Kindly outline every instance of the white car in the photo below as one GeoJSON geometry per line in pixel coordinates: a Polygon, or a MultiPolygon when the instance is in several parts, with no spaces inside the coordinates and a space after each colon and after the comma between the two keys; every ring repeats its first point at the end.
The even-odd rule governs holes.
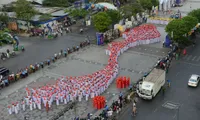
{"type": "Polygon", "coordinates": [[[192,74],[188,82],[188,86],[195,87],[197,87],[198,84],[200,79],[200,76],[195,74],[192,74]]]}

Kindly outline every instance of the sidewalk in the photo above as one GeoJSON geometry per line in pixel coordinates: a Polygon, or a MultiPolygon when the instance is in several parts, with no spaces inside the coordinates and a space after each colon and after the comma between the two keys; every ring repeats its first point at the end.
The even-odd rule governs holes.
{"type": "Polygon", "coordinates": [[[182,16],[186,16],[189,12],[195,9],[198,9],[200,5],[200,0],[186,0],[188,1],[184,2],[182,7],[179,7],[171,8],[171,10],[176,11],[180,10],[180,11],[182,14],[182,16]]]}

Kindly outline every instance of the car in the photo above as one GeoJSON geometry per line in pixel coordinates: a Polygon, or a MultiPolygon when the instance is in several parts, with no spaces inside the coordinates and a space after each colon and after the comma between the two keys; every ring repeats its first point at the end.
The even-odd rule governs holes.
{"type": "Polygon", "coordinates": [[[3,76],[4,77],[8,75],[9,74],[9,70],[8,69],[4,67],[0,67],[0,76],[3,76]]]}
{"type": "Polygon", "coordinates": [[[195,74],[192,74],[188,82],[188,86],[195,87],[197,87],[200,79],[200,76],[195,74]]]}

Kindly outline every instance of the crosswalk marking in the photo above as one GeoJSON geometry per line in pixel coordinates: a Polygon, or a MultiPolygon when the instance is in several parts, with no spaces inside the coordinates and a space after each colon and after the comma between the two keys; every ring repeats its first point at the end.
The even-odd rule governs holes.
{"type": "Polygon", "coordinates": [[[192,59],[193,62],[195,60],[197,56],[194,56],[192,59]]]}
{"type": "Polygon", "coordinates": [[[200,60],[200,56],[195,60],[198,61],[200,60]]]}
{"type": "Polygon", "coordinates": [[[167,101],[168,102],[165,102],[162,106],[169,109],[178,109],[180,105],[179,104],[167,101]]]}
{"type": "Polygon", "coordinates": [[[186,59],[188,57],[187,53],[183,58],[184,59],[186,59]]]}
{"type": "Polygon", "coordinates": [[[196,61],[196,62],[200,61],[200,56],[186,55],[182,57],[183,60],[190,61],[196,61]]]}
{"type": "Polygon", "coordinates": [[[187,58],[187,60],[191,60],[190,59],[192,56],[193,55],[189,55],[187,58]]]}

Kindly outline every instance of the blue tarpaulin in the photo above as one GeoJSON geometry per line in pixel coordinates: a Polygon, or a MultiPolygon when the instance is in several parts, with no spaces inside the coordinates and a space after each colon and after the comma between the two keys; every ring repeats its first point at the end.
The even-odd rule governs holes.
{"type": "Polygon", "coordinates": [[[170,47],[171,41],[169,35],[166,35],[166,38],[164,43],[165,47],[170,47]]]}

